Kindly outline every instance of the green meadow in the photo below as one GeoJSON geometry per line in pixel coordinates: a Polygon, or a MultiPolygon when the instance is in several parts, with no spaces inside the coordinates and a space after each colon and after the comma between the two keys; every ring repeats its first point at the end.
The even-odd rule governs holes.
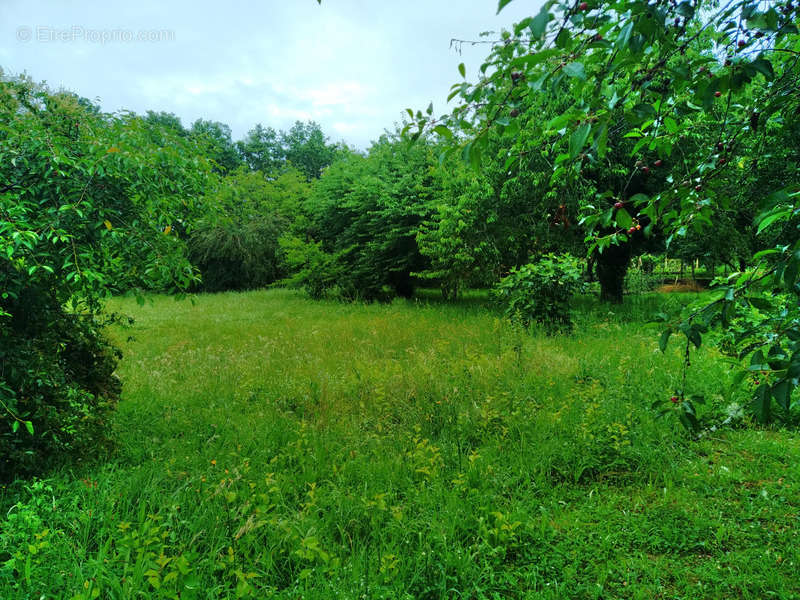
{"type": "MultiPolygon", "coordinates": [[[[131,299],[114,299],[107,310],[134,316],[135,324],[108,332],[125,353],[118,372],[124,386],[114,425],[117,451],[104,462],[82,464],[0,489],[0,599],[182,598],[591,599],[800,598],[800,441],[796,432],[756,427],[740,420],[692,439],[670,411],[662,416],[650,407],[658,400],[671,410],[669,399],[682,384],[683,347],[675,340],[663,355],[658,349],[659,326],[647,323],[659,307],[676,308],[693,296],[637,296],[612,309],[586,297],[578,303],[574,335],[551,337],[521,329],[501,319],[478,292],[447,305],[430,296],[387,304],[316,303],[291,290],[199,295],[193,301],[154,296],[142,307],[131,299]]],[[[710,346],[697,350],[685,377],[688,392],[705,395],[704,412],[722,415],[743,394],[730,390],[731,365],[710,346]]]]}

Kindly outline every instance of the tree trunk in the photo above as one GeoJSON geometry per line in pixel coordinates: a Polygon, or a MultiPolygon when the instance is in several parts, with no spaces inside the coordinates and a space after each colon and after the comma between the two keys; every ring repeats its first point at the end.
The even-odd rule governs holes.
{"type": "Polygon", "coordinates": [[[629,244],[623,245],[612,245],[604,249],[602,253],[596,253],[595,271],[601,287],[600,300],[616,304],[621,304],[623,300],[623,293],[625,276],[631,259],[631,250],[629,244]]]}

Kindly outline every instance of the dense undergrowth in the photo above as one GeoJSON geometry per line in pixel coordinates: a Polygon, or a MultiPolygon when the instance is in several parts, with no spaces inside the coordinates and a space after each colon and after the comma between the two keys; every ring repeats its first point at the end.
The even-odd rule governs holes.
{"type": "MultiPolygon", "coordinates": [[[[116,454],[105,464],[77,465],[40,480],[18,482],[0,490],[0,597],[5,598],[720,598],[800,598],[798,532],[800,442],[793,432],[753,428],[743,421],[690,440],[672,414],[660,419],[650,408],[655,400],[669,398],[682,383],[682,350],[657,351],[657,326],[644,325],[653,311],[682,298],[651,295],[631,298],[620,308],[580,300],[574,335],[555,337],[529,333],[500,319],[477,294],[447,305],[423,294],[421,300],[368,305],[312,302],[291,291],[274,291],[199,296],[194,303],[156,297],[142,308],[130,300],[114,300],[110,308],[136,316],[135,326],[110,331],[125,353],[118,373],[125,387],[115,420],[116,454]]],[[[731,403],[743,400],[729,390],[729,365],[705,345],[693,357],[686,385],[706,396],[708,421],[721,420],[731,403]]]]}

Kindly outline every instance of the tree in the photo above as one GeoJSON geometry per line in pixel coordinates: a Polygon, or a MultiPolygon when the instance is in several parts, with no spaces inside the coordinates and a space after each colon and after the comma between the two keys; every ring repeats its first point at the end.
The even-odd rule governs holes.
{"type": "Polygon", "coordinates": [[[254,171],[261,171],[268,175],[275,173],[282,165],[284,161],[284,153],[279,140],[278,133],[271,127],[264,127],[259,123],[248,133],[244,140],[237,141],[236,145],[239,152],[247,166],[254,171]]]}
{"type": "Polygon", "coordinates": [[[43,469],[57,458],[95,453],[108,442],[108,417],[119,395],[119,384],[113,374],[118,353],[103,337],[102,301],[108,294],[136,285],[169,289],[183,289],[196,278],[182,243],[175,234],[175,224],[193,217],[195,200],[209,182],[209,165],[182,136],[173,134],[164,146],[152,140],[153,125],[134,115],[105,115],[86,107],[71,93],[53,93],[25,78],[1,78],[0,87],[0,299],[0,479],[43,469]]]}
{"type": "Polygon", "coordinates": [[[270,181],[261,171],[251,172],[241,171],[222,179],[216,189],[204,198],[209,211],[192,230],[189,241],[190,259],[202,275],[202,289],[210,292],[253,289],[266,286],[287,275],[283,252],[279,245],[279,240],[298,216],[302,205],[308,195],[309,185],[302,174],[291,168],[270,181]]]}
{"type": "Polygon", "coordinates": [[[231,137],[231,131],[229,126],[221,122],[197,119],[190,128],[189,133],[200,145],[206,155],[216,163],[216,169],[223,174],[230,173],[243,164],[242,160],[231,137]]]}
{"type": "MultiPolygon", "coordinates": [[[[452,112],[436,120],[432,114],[416,113],[417,137],[428,127],[448,136],[464,132],[463,154],[469,163],[480,165],[488,144],[488,131],[514,128],[505,114],[531,95],[566,100],[557,115],[532,127],[538,145],[552,163],[549,182],[553,187],[583,180],[587,165],[600,164],[611,153],[625,151],[624,176],[581,200],[581,224],[587,229],[590,249],[618,254],[622,263],[632,240],[663,229],[667,244],[691,231],[713,226],[718,212],[730,206],[725,191],[743,181],[738,162],[754,160],[764,140],[796,128],[800,104],[796,91],[800,82],[800,41],[796,24],[799,8],[793,4],[744,0],[680,2],[629,0],[602,0],[563,2],[548,0],[539,11],[500,36],[481,68],[482,77],[474,84],[464,81],[452,87],[459,102],[452,112]],[[642,190],[634,182],[646,180],[642,190]]],[[[794,230],[789,243],[770,248],[762,237],[754,259],[760,261],[718,292],[718,299],[668,327],[662,346],[674,330],[685,334],[688,344],[701,345],[703,333],[715,322],[730,330],[732,320],[745,313],[751,325],[740,327],[734,342],[739,358],[749,360],[750,368],[770,374],[759,380],[751,409],[760,421],[772,419],[775,404],[784,418],[790,418],[792,392],[800,380],[800,313],[796,283],[800,264],[800,244],[793,221],[800,212],[800,189],[795,166],[781,173],[761,195],[765,201],[754,223],[757,233],[782,227],[794,230]],[[772,291],[782,296],[772,301],[772,291]]],[[[507,145],[507,168],[511,169],[525,155],[517,142],[507,145]]],[[[694,413],[691,403],[685,398],[687,420],[694,413]]],[[[511,0],[499,0],[500,10],[511,0]]]]}
{"type": "Polygon", "coordinates": [[[288,132],[282,132],[280,138],[285,160],[305,174],[309,181],[320,177],[324,168],[330,165],[341,151],[340,146],[329,144],[320,127],[315,121],[304,123],[297,121],[288,132]]]}
{"type": "Polygon", "coordinates": [[[521,125],[517,131],[501,134],[490,132],[492,139],[479,171],[466,168],[459,160],[448,157],[444,160],[440,174],[444,191],[436,213],[424,226],[419,236],[422,252],[431,259],[431,268],[424,276],[441,281],[445,296],[456,295],[459,289],[469,285],[492,286],[512,268],[527,264],[532,256],[548,252],[583,252],[583,236],[576,225],[577,201],[575,190],[567,188],[556,190],[549,189],[545,161],[539,152],[529,152],[525,158],[525,164],[512,174],[505,167],[505,145],[511,136],[525,135],[525,122],[541,113],[532,107],[523,114],[517,113],[521,125]]]}
{"type": "Polygon", "coordinates": [[[394,295],[409,297],[413,294],[416,283],[415,274],[427,269],[427,262],[418,249],[417,236],[423,222],[430,217],[441,193],[436,173],[436,159],[434,148],[427,144],[409,145],[398,139],[384,136],[370,148],[367,157],[352,152],[331,165],[314,185],[305,208],[307,226],[304,231],[297,231],[293,238],[283,240],[291,261],[299,272],[295,280],[316,296],[332,293],[344,298],[372,300],[389,298],[394,295]]]}

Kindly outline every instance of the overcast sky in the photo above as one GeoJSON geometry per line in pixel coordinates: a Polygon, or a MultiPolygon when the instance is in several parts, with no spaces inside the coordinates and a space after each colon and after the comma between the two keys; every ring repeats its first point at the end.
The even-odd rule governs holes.
{"type": "Polygon", "coordinates": [[[461,55],[449,47],[451,38],[476,39],[481,31],[497,30],[538,11],[541,0],[515,0],[496,17],[497,0],[324,0],[321,6],[314,0],[209,0],[0,0],[0,66],[8,73],[26,72],[34,79],[99,101],[106,112],[127,109],[142,113],[148,110],[175,112],[187,127],[197,118],[222,121],[230,126],[237,140],[257,123],[287,130],[295,120],[316,119],[330,138],[363,148],[400,120],[405,108],[423,109],[432,101],[437,112],[444,110],[450,85],[460,80],[456,65],[465,61],[469,75],[474,75],[487,52],[486,46],[464,47],[461,55]]]}

